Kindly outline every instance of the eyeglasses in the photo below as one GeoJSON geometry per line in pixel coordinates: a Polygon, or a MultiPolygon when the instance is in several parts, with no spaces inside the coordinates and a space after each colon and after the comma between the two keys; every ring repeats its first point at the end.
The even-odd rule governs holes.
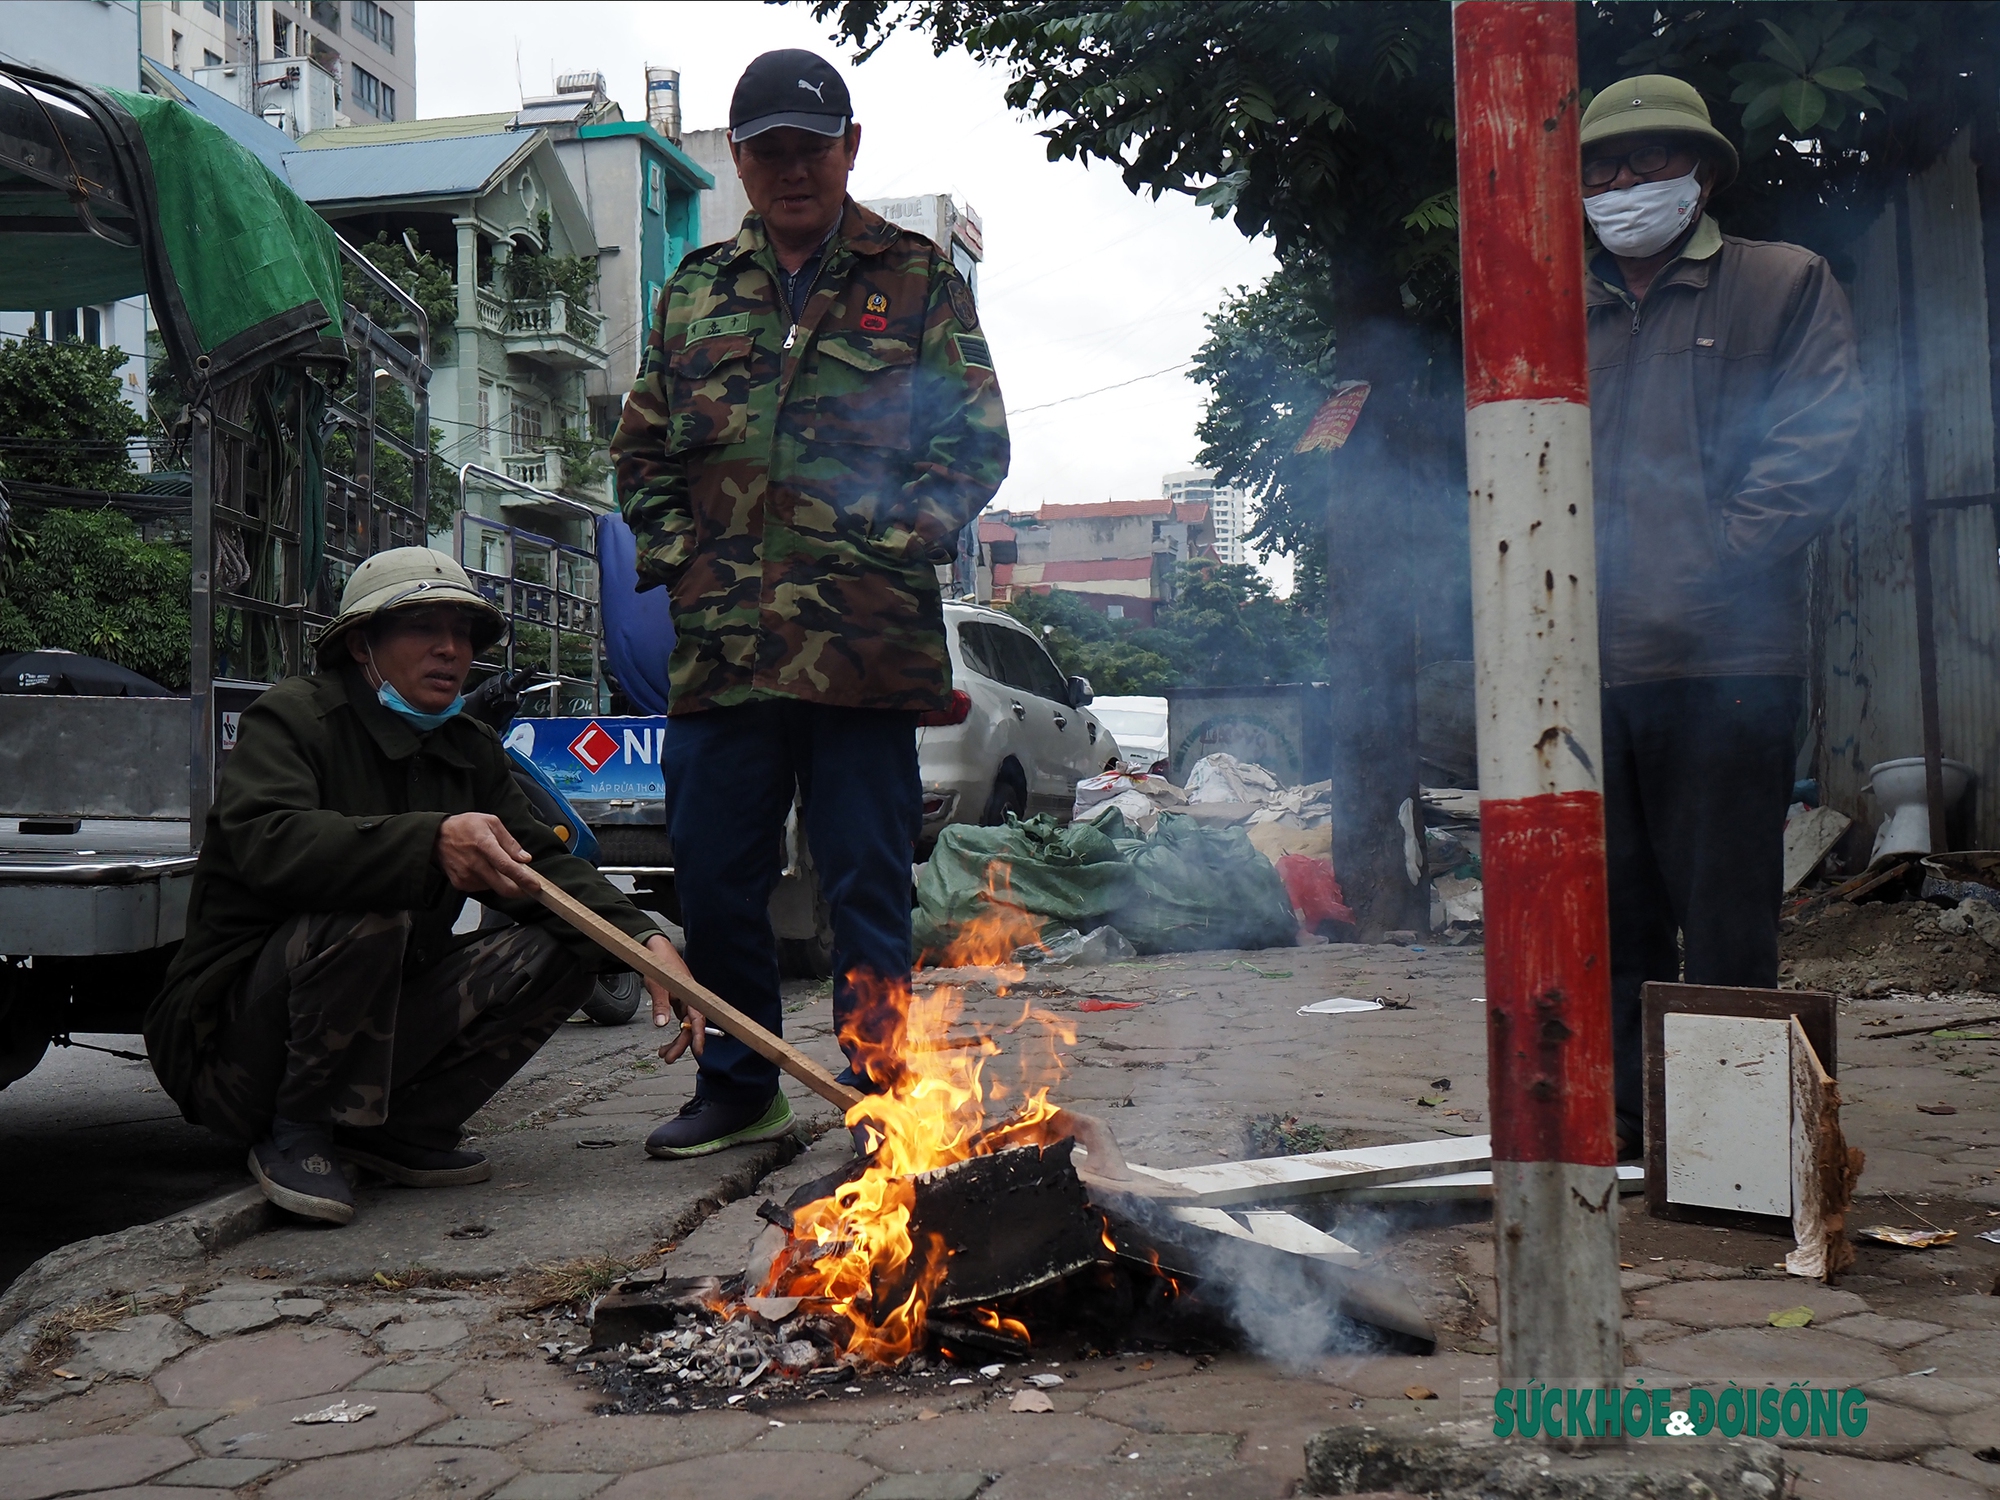
{"type": "Polygon", "coordinates": [[[843,137],[819,137],[803,144],[791,145],[759,138],[745,144],[744,149],[761,167],[780,167],[798,163],[805,165],[817,165],[826,160],[841,141],[843,137]]]}
{"type": "Polygon", "coordinates": [[[1585,187],[1602,187],[1614,182],[1622,168],[1629,168],[1635,177],[1643,179],[1663,170],[1686,149],[1654,144],[1640,147],[1625,154],[1596,156],[1585,162],[1582,169],[1582,182],[1585,187]]]}

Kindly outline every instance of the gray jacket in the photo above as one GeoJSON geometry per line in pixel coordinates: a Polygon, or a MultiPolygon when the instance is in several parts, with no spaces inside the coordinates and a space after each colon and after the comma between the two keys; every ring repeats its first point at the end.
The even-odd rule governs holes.
{"type": "MultiPolygon", "coordinates": [[[[1679,257],[1659,272],[1642,303],[1596,273],[1586,278],[1602,678],[1611,687],[1668,679],[1741,675],[1805,674],[1805,547],[1834,517],[1851,492],[1864,394],[1847,300],[1825,259],[1799,246],[1731,238],[1705,216],[1679,257]]],[[[1610,269],[1601,254],[1592,272],[1610,269]]]]}

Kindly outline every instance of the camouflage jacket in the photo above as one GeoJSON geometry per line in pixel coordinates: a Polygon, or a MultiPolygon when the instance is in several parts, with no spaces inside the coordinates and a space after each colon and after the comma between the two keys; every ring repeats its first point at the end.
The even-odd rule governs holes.
{"type": "Polygon", "coordinates": [[[622,510],[637,539],[640,586],[670,589],[677,637],[671,664],[670,712],[677,714],[771,698],[919,712],[945,706],[951,683],[934,562],[995,493],[1008,468],[1009,448],[1001,395],[967,284],[931,240],[887,222],[851,199],[796,329],[779,293],[776,258],[754,213],[734,239],[690,253],[663,292],[652,320],[644,364],[612,445],[622,510]]]}

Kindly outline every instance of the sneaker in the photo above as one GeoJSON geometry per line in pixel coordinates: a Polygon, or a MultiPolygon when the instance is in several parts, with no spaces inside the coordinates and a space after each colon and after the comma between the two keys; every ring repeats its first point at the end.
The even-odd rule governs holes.
{"type": "Polygon", "coordinates": [[[687,1102],[674,1119],[654,1129],[644,1145],[648,1155],[661,1158],[685,1158],[710,1154],[735,1145],[773,1140],[790,1132],[794,1125],[793,1113],[787,1097],[780,1091],[763,1104],[739,1104],[698,1096],[687,1102]]]}
{"type": "Polygon", "coordinates": [[[302,1217],[342,1225],[349,1223],[356,1212],[353,1190],[338,1163],[329,1139],[316,1133],[303,1139],[289,1151],[282,1150],[269,1138],[251,1147],[247,1167],[268,1200],[282,1209],[302,1217]]]}
{"type": "Polygon", "coordinates": [[[343,1159],[405,1186],[421,1188],[463,1185],[487,1181],[491,1176],[490,1162],[481,1152],[465,1149],[438,1149],[411,1144],[387,1134],[383,1127],[341,1131],[335,1138],[333,1150],[343,1159]]]}

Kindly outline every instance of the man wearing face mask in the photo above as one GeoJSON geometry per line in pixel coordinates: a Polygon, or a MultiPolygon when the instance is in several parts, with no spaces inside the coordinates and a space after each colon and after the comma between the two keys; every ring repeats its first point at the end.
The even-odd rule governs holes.
{"type": "Polygon", "coordinates": [[[341,611],[316,641],[320,673],[281,681],[245,709],[209,815],[192,885],[185,939],[144,1022],[150,1059],[163,1087],[190,1120],[249,1144],[249,1171],[273,1204],[305,1217],[341,1225],[356,1211],[343,1161],[410,1187],[440,1187],[487,1180],[487,1158],[460,1145],[461,1125],[536,1052],[591,991],[599,950],[535,902],[516,872],[528,865],[685,973],[684,965],[659,929],[533,816],[494,730],[459,710],[473,656],[499,639],[505,622],[449,556],[410,546],[367,559],[346,584],[341,611]],[[519,924],[455,937],[452,929],[468,894],[519,924]]]}
{"type": "Polygon", "coordinates": [[[1647,75],[1616,82],[1594,97],[1581,124],[1583,203],[1593,235],[1587,289],[1618,1134],[1623,1154],[1636,1152],[1642,1136],[1640,988],[1646,981],[1682,979],[1690,983],[1773,988],[1777,980],[1784,821],[1793,786],[1805,672],[1805,549],[1849,496],[1863,395],[1848,304],[1825,259],[1797,245],[1726,236],[1704,208],[1737,175],[1738,156],[1693,88],[1671,76],[1647,75]]]}
{"type": "MultiPolygon", "coordinates": [[[[834,1021],[851,1056],[870,1021],[863,997],[908,988],[911,951],[911,862],[922,809],[914,730],[923,715],[948,712],[952,685],[936,568],[1006,475],[1009,451],[1001,393],[970,289],[943,248],[868,211],[846,191],[862,138],[841,73],[813,53],[789,49],[756,57],[739,80],[730,107],[730,150],[751,209],[733,238],[690,253],[655,306],[644,364],[612,445],[623,512],[637,539],[640,586],[670,591],[676,635],[661,769],[690,967],[704,985],[775,1033],[784,1021],[767,903],[781,868],[784,824],[795,797],[834,928],[834,1021]]],[[[655,1008],[656,1024],[676,1026],[661,1055],[699,1058],[694,1098],[648,1137],[649,1153],[678,1159],[781,1135],[794,1123],[774,1065],[732,1038],[705,1039],[701,1016],[655,1008]]],[[[865,1070],[848,1078],[865,1089],[886,1082],[865,1070]]]]}

